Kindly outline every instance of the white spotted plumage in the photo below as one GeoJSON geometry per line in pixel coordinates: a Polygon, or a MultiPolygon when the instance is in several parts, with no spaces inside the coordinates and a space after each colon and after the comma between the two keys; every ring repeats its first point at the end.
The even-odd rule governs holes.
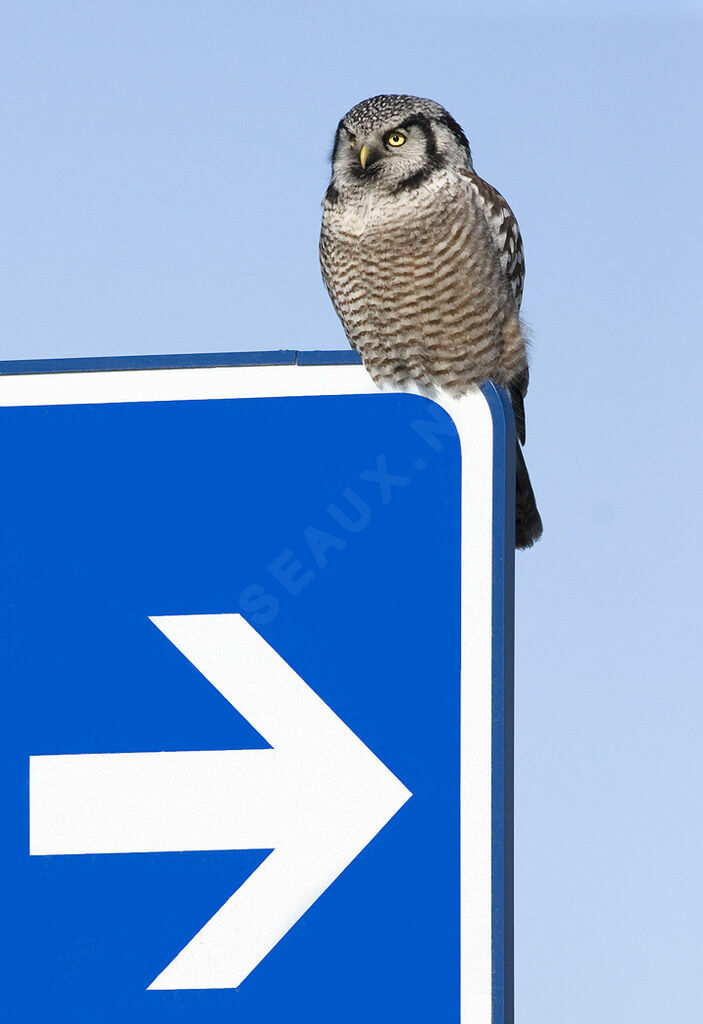
{"type": "MultiPolygon", "coordinates": [[[[332,179],[324,201],[320,253],[323,277],[350,342],[360,353],[367,369],[378,385],[444,390],[456,396],[489,379],[510,389],[521,439],[525,439],[523,401],[528,379],[526,345],[519,318],[524,276],[522,242],[516,219],[503,197],[474,172],[469,145],[460,127],[440,104],[408,96],[381,96],[359,103],[338,125],[332,164],[332,179]],[[390,145],[391,136],[403,141],[390,145]]],[[[541,522],[518,446],[518,546],[529,546],[541,532],[541,522]]]]}

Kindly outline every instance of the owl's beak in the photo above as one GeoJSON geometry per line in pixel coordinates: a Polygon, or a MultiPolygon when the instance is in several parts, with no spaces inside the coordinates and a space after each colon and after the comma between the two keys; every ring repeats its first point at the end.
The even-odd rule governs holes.
{"type": "Polygon", "coordinates": [[[383,154],[377,147],[363,144],[359,153],[359,159],[363,170],[366,169],[367,165],[370,166],[378,160],[383,154]]]}

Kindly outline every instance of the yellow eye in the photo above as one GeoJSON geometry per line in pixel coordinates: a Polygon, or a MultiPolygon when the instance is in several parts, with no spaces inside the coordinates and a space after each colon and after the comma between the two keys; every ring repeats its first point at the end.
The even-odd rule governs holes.
{"type": "Polygon", "coordinates": [[[398,132],[393,132],[388,138],[388,144],[394,147],[398,147],[403,145],[405,141],[405,136],[398,132]]]}
{"type": "Polygon", "coordinates": [[[353,148],[354,148],[356,144],[356,140],[352,139],[350,141],[350,147],[353,148]]]}

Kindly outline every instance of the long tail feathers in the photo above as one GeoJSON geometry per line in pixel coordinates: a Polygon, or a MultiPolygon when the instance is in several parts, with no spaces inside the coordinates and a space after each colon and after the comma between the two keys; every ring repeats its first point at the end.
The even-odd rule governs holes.
{"type": "Polygon", "coordinates": [[[519,440],[517,444],[516,469],[516,548],[521,549],[530,547],[542,536],[543,527],[519,440]]]}

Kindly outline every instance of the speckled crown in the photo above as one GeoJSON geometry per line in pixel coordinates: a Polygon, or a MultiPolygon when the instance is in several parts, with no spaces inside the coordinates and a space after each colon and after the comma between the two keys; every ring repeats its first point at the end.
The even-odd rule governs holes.
{"type": "Polygon", "coordinates": [[[343,119],[344,124],[359,133],[366,133],[390,123],[399,125],[410,115],[422,114],[430,118],[447,117],[447,111],[439,104],[431,100],[407,95],[390,95],[374,96],[359,103],[348,112],[343,119]]]}

